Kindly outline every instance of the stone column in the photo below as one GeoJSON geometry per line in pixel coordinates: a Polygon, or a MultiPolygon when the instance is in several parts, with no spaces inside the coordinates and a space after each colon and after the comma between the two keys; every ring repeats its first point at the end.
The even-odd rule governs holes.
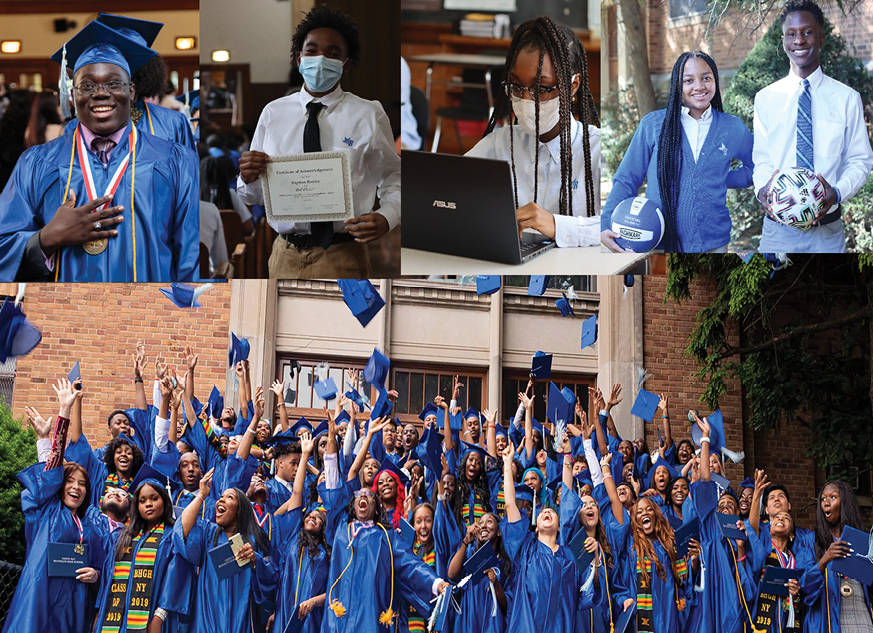
{"type": "MultiPolygon", "coordinates": [[[[262,385],[266,394],[275,377],[275,354],[274,339],[277,323],[277,280],[232,280],[229,326],[231,332],[248,339],[251,346],[249,364],[253,395],[257,385],[262,385]]],[[[233,406],[238,406],[238,388],[235,382],[236,377],[234,371],[229,371],[225,393],[233,395],[233,406]]],[[[265,399],[270,402],[266,395],[265,399]]]]}
{"type": "Polygon", "coordinates": [[[502,400],[502,380],[503,336],[503,301],[504,297],[503,286],[491,296],[489,330],[489,361],[488,384],[488,407],[494,411],[499,411],[502,400]]]}

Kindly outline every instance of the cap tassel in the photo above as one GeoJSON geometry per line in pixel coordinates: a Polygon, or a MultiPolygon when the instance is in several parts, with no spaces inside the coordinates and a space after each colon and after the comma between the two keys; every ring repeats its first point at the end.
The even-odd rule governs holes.
{"type": "Polygon", "coordinates": [[[379,622],[387,627],[391,627],[395,614],[393,610],[390,606],[389,608],[381,613],[379,618],[379,622]]]}
{"type": "Polygon", "coordinates": [[[338,599],[334,599],[330,604],[330,607],[333,611],[337,617],[342,617],[346,614],[346,610],[342,603],[338,599]]]}
{"type": "Polygon", "coordinates": [[[64,44],[62,51],[62,57],[59,84],[59,97],[62,117],[65,121],[71,118],[70,102],[71,94],[70,81],[67,72],[66,47],[64,44]]]}

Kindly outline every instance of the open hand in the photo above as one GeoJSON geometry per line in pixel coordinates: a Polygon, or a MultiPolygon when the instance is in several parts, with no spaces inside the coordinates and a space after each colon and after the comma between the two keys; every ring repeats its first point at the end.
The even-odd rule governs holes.
{"type": "Polygon", "coordinates": [[[112,238],[118,235],[118,231],[113,228],[123,221],[124,206],[116,206],[103,210],[96,210],[110,201],[112,196],[104,196],[76,208],[76,196],[71,188],[67,201],[58,208],[51,221],[39,231],[39,241],[41,249],[49,257],[61,247],[82,244],[92,240],[112,238]]]}
{"type": "Polygon", "coordinates": [[[42,417],[36,409],[31,407],[25,407],[25,412],[28,418],[29,425],[33,428],[37,435],[38,439],[49,439],[51,432],[51,423],[42,418],[42,417]]]}
{"type": "Polygon", "coordinates": [[[516,218],[518,226],[519,237],[521,240],[523,230],[529,228],[537,231],[550,239],[555,239],[556,231],[555,218],[553,214],[534,202],[529,202],[516,210],[516,218]]]}

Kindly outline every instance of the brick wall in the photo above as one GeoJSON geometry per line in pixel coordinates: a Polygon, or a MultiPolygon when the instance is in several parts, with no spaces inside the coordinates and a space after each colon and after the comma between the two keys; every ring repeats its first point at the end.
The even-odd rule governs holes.
{"type": "MultiPolygon", "coordinates": [[[[670,24],[668,3],[661,0],[647,0],[647,21],[649,48],[649,60],[651,72],[656,75],[670,74],[677,57],[684,51],[697,49],[709,53],[717,63],[720,72],[736,70],[751,50],[778,16],[781,3],[777,3],[762,26],[753,32],[745,15],[727,14],[713,34],[712,39],[703,39],[708,22],[708,15],[686,18],[670,24]]],[[[854,55],[873,68],[873,2],[863,2],[848,16],[843,16],[833,1],[819,2],[826,16],[834,25],[835,29],[848,43],[854,55]]]]}
{"type": "Polygon", "coordinates": [[[23,308],[27,316],[42,332],[43,338],[39,346],[28,355],[18,359],[13,411],[14,417],[23,417],[25,406],[35,406],[46,419],[57,413],[57,399],[51,386],[58,377],[65,376],[78,359],[80,364],[86,397],[83,402],[84,429],[92,443],[101,445],[110,438],[106,425],[106,419],[111,410],[134,407],[134,387],[131,357],[138,339],[144,339],[150,366],[145,376],[147,398],[150,403],[154,373],[154,360],[158,354],[175,364],[180,376],[184,374],[185,363],[181,355],[186,344],[191,344],[200,355],[195,377],[199,395],[206,397],[213,382],[223,389],[227,368],[228,324],[230,300],[230,283],[215,285],[200,297],[201,309],[180,309],[161,294],[156,284],[28,284],[23,308]]]}

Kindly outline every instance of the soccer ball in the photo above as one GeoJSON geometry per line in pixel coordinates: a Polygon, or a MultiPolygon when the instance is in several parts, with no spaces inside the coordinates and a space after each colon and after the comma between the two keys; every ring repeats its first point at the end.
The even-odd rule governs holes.
{"type": "Polygon", "coordinates": [[[663,236],[665,224],[662,212],[654,202],[644,197],[628,198],[618,204],[612,215],[612,231],[620,236],[615,240],[618,245],[626,250],[638,253],[648,252],[654,249],[660,242],[663,236]]]}
{"type": "Polygon", "coordinates": [[[816,214],[821,208],[825,195],[824,188],[814,173],[803,168],[794,168],[778,174],[773,181],[768,194],[768,200],[773,214],[780,223],[805,231],[810,229],[816,218],[816,214]]]}

